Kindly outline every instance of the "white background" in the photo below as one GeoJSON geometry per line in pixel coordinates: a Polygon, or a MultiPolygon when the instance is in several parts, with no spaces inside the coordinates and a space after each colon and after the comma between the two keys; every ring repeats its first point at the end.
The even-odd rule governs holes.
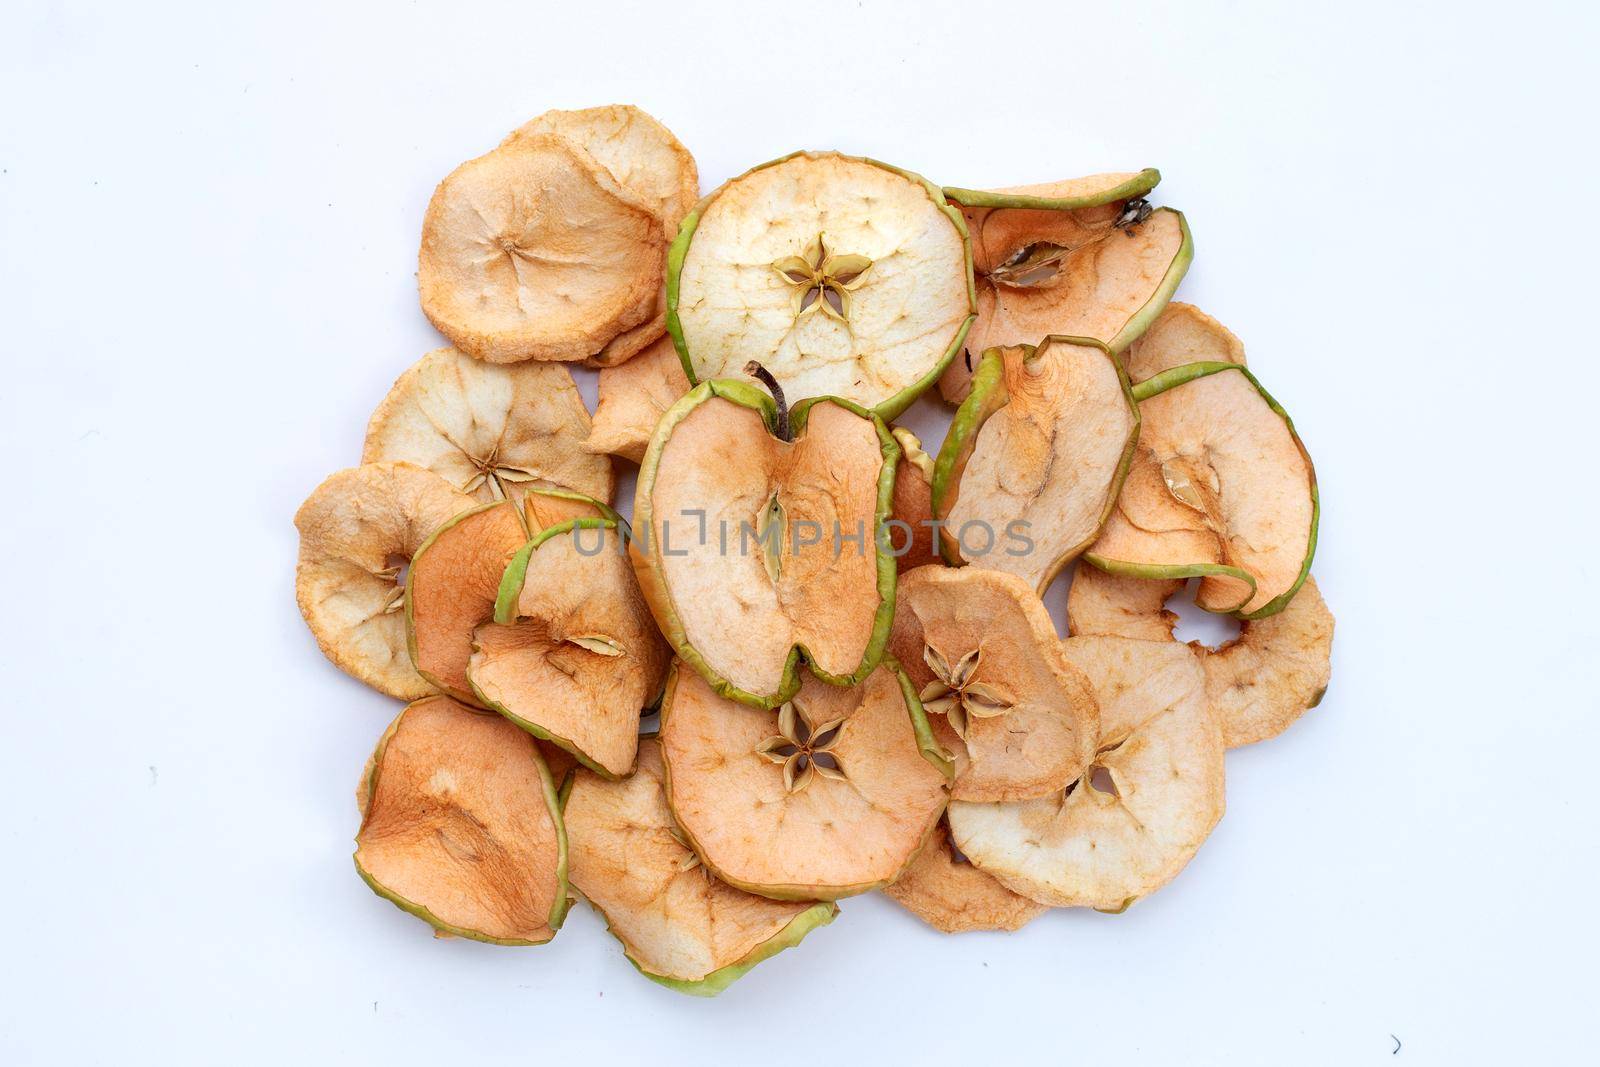
{"type": "MultiPolygon", "coordinates": [[[[5,464],[0,638],[6,685],[0,792],[0,1063],[376,1062],[833,1063],[1569,1063],[1588,1056],[1594,1011],[1597,723],[1594,394],[1596,25],[1593,4],[972,3],[636,4],[62,4],[7,1],[0,24],[0,440],[5,464]],[[635,102],[667,122],[699,158],[704,187],[797,146],[871,153],[948,183],[981,187],[1159,165],[1158,199],[1188,212],[1198,252],[1181,292],[1241,335],[1257,373],[1293,414],[1317,462],[1325,513],[1316,572],[1340,625],[1327,701],[1281,739],[1229,755],[1228,816],[1180,880],[1123,916],[1053,912],[1016,935],[939,936],[881,897],[846,901],[840,919],[707,1003],[644,982],[584,907],[551,946],[521,950],[445,941],[365,889],[350,866],[356,772],[396,706],[325,664],[293,606],[294,508],[323,476],[358,459],[365,418],[396,375],[439,340],[417,309],[413,274],[421,213],[436,180],[542,109],[635,102]]],[[[915,425],[937,428],[941,409],[924,400],[915,425]]]]}

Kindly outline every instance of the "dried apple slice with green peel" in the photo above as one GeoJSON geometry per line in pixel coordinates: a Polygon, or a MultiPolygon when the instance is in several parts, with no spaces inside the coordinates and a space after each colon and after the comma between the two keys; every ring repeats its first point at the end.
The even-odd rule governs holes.
{"type": "Polygon", "coordinates": [[[1199,362],[1246,363],[1243,345],[1236,336],[1219,322],[1192,305],[1175,301],[1170,303],[1148,328],[1123,354],[1130,381],[1139,383],[1175,367],[1199,362]]]}
{"type": "MultiPolygon", "coordinates": [[[[358,813],[365,819],[372,796],[379,756],[398,728],[403,715],[398,716],[385,728],[373,750],[368,756],[364,764],[356,787],[355,796],[358,813]]],[[[439,694],[429,693],[424,697],[409,703],[418,703],[437,698],[439,694]]]]}
{"type": "Polygon", "coordinates": [[[717,879],[685,844],[668,807],[663,781],[665,771],[657,739],[640,742],[636,772],[624,781],[610,781],[587,770],[579,770],[564,802],[564,819],[570,839],[570,882],[604,918],[629,960],[646,978],[678,991],[701,996],[715,996],[761,962],[799,943],[810,931],[833,921],[838,905],[827,902],[773,900],[741,891],[717,879]]]}
{"type": "Polygon", "coordinates": [[[424,217],[418,276],[421,305],[429,320],[466,355],[498,364],[530,359],[575,361],[587,358],[652,315],[663,281],[668,240],[655,206],[619,184],[590,154],[558,134],[539,133],[515,138],[491,152],[461,165],[438,185],[424,217]]]}
{"type": "Polygon", "coordinates": [[[827,397],[801,404],[791,413],[750,384],[720,380],[699,384],[663,416],[643,461],[637,481],[631,554],[642,590],[658,624],[679,655],[725,696],[767,708],[782,703],[798,689],[801,657],[815,674],[836,685],[852,685],[864,679],[881,657],[893,610],[895,561],[876,533],[890,513],[899,446],[881,420],[848,401],[827,397]]]}
{"type": "Polygon", "coordinates": [[[1257,621],[1242,621],[1238,638],[1215,650],[1199,648],[1212,710],[1222,726],[1225,743],[1230,749],[1278,736],[1306,711],[1319,706],[1331,677],[1331,648],[1336,622],[1310,575],[1280,613],[1257,621]]]}
{"type": "Polygon", "coordinates": [[[1153,641],[1175,640],[1173,633],[1179,617],[1164,606],[1183,584],[1180,580],[1126,578],[1113,575],[1087,564],[1080,564],[1073,575],[1067,602],[1068,632],[1074,636],[1093,635],[1114,636],[1153,641]]]}
{"type": "Polygon", "coordinates": [[[589,452],[614,454],[639,464],[662,415],[691,388],[671,339],[663,337],[635,357],[619,366],[603,368],[598,375],[598,400],[585,447],[589,452]]]}
{"type": "Polygon", "coordinates": [[[756,168],[713,191],[688,215],[670,252],[667,288],[669,333],[674,337],[690,382],[736,377],[749,359],[763,363],[792,399],[837,395],[892,419],[933,382],[960,347],[975,312],[971,256],[960,215],[926,179],[878,162],[830,153],[796,153],[756,168]]]}
{"type": "Polygon", "coordinates": [[[477,703],[467,676],[475,629],[493,618],[502,578],[513,557],[529,538],[519,506],[510,500],[481,505],[460,515],[440,527],[414,556],[407,575],[404,604],[408,648],[417,671],[440,691],[468,703],[477,703]]]}
{"type": "Polygon", "coordinates": [[[600,500],[610,500],[614,488],[610,460],[587,452],[582,445],[591,432],[591,420],[569,371],[563,366],[530,361],[509,366],[483,363],[448,347],[431,351],[399,377],[369,421],[363,453],[363,463],[402,460],[427,468],[484,503],[519,495],[530,485],[564,487],[600,500]]]}
{"type": "Polygon", "coordinates": [[[1055,256],[1054,250],[1040,256],[1038,243],[1021,249],[1026,258],[987,276],[988,289],[979,288],[979,318],[968,340],[969,346],[992,346],[1055,334],[1095,337],[1121,353],[1164,308],[1192,260],[1193,241],[1183,214],[1171,208],[1158,208],[1146,218],[1119,230],[1114,218],[1094,237],[1055,256]]]}
{"type": "Polygon", "coordinates": [[[1016,893],[966,860],[950,843],[947,825],[942,820],[917,858],[897,880],[884,888],[884,894],[937,930],[948,934],[985,930],[1014,932],[1049,909],[1045,906],[1016,893]]]}
{"type": "Polygon", "coordinates": [[[1059,907],[1086,906],[1114,912],[1166,885],[1187,865],[1221,817],[1224,805],[1224,749],[1220,729],[1208,709],[1202,667],[1182,644],[1107,637],[1074,637],[1062,642],[1067,654],[1090,678],[1101,707],[1102,734],[1092,767],[1068,789],[1046,797],[1006,805],[952,802],[948,816],[954,843],[972,862],[1015,891],[1042,903],[1059,907]]]}
{"type": "Polygon", "coordinates": [[[1130,577],[1164,579],[1203,578],[1195,602],[1205,610],[1256,619],[1280,612],[1303,583],[1315,551],[1319,508],[1314,468],[1287,414],[1244,367],[1233,363],[1212,362],[1183,365],[1162,372],[1135,387],[1142,421],[1138,446],[1120,496],[1099,540],[1082,556],[1086,561],[1112,573],[1130,577]]]}
{"type": "Polygon", "coordinates": [[[408,463],[375,463],[338,472],[320,484],[294,515],[301,542],[296,570],[296,598],[302,614],[324,655],[339,669],[382,692],[406,701],[431,693],[430,683],[418,674],[406,650],[407,644],[401,573],[436,528],[475,503],[436,474],[408,463]]]}
{"type": "Polygon", "coordinates": [[[946,195],[961,206],[972,241],[979,315],[966,341],[965,354],[950,363],[939,383],[941,394],[953,404],[965,399],[979,356],[991,347],[1038,343],[1050,334],[1095,338],[1121,354],[1162,311],[1187,269],[1193,253],[1193,242],[1182,214],[1167,208],[1151,209],[1144,198],[1160,179],[1157,171],[1145,170],[988,192],[947,188],[946,195]]]}
{"type": "Polygon", "coordinates": [[[577,767],[581,766],[571,752],[552,743],[536,739],[539,750],[549,768],[552,778],[559,788],[570,781],[570,775],[577,767]]]}
{"type": "Polygon", "coordinates": [[[431,696],[408,705],[381,738],[364,779],[363,816],[354,857],[358,872],[375,892],[444,933],[502,945],[536,945],[550,940],[561,926],[570,903],[567,893],[567,844],[553,781],[532,737],[498,716],[468,708],[444,696],[431,696]]]}
{"type": "Polygon", "coordinates": [[[608,520],[576,518],[542,531],[514,554],[500,583],[493,621],[477,627],[466,675],[479,702],[537,736],[572,753],[586,767],[611,779],[631,772],[638,738],[640,711],[660,690],[670,655],[651,618],[625,555],[619,524],[608,520]]]}
{"type": "Polygon", "coordinates": [[[951,798],[973,801],[1019,800],[1054,793],[1079,777],[1092,757],[1100,729],[1095,700],[1082,673],[1067,660],[1046,609],[1027,581],[1004,572],[927,566],[901,576],[889,649],[917,692],[937,742],[952,754],[956,769],[951,798]]]}
{"type": "Polygon", "coordinates": [[[618,513],[607,504],[585,494],[550,486],[532,485],[523,490],[522,511],[525,528],[530,531],[539,531],[575,519],[600,519],[626,526],[618,513]]]}
{"type": "MultiPolygon", "coordinates": [[[[568,781],[569,773],[579,765],[571,753],[552,744],[536,740],[536,748],[544,760],[552,781],[560,794],[561,786],[568,781]]],[[[359,814],[365,818],[371,796],[373,777],[378,755],[399,724],[398,717],[388,727],[364,765],[355,792],[356,805],[359,814]]],[[[436,936],[452,936],[440,931],[436,931],[436,936]]]]}
{"type": "Polygon", "coordinates": [[[833,900],[892,883],[915,857],[946,805],[948,780],[908,681],[887,663],[852,688],[827,685],[812,677],[779,710],[759,711],[719,696],[698,674],[679,665],[672,670],[662,708],[660,733],[669,805],[688,844],[717,877],[742,890],[777,899],[833,900]]]}
{"type": "MultiPolygon", "coordinates": [[[[1127,201],[1144,197],[1160,183],[1160,172],[1154,167],[1135,172],[1109,172],[1052,182],[985,190],[947,186],[942,190],[948,199],[964,208],[977,210],[1001,208],[1060,212],[1115,206],[1120,210],[1127,201]]],[[[982,233],[973,233],[975,261],[983,257],[986,264],[998,262],[1012,242],[1002,240],[992,249],[982,241],[982,233]]],[[[996,219],[997,232],[1011,225],[1007,219],[996,219]]]]}
{"type": "Polygon", "coordinates": [[[462,513],[433,532],[416,554],[405,579],[404,614],[406,640],[415,669],[436,689],[469,704],[479,703],[466,677],[476,627],[493,619],[505,570],[532,532],[573,519],[621,523],[620,516],[605,503],[567,489],[530,485],[524,488],[520,501],[504,500],[482,505],[462,513]]]}
{"type": "Polygon", "coordinates": [[[885,532],[895,556],[897,572],[904,573],[917,567],[940,561],[932,509],[932,483],[935,462],[922,448],[920,440],[909,429],[893,427],[891,432],[903,452],[897,465],[891,517],[885,532]]]}
{"type": "MultiPolygon", "coordinates": [[[[1214,650],[1196,641],[1188,644],[1204,668],[1208,700],[1222,730],[1226,747],[1234,748],[1275,737],[1321,701],[1329,682],[1334,619],[1310,575],[1282,612],[1256,621],[1241,621],[1238,636],[1214,650]]],[[[1171,640],[1176,617],[1163,606],[1181,582],[1118,577],[1086,566],[1074,580],[1068,603],[1069,626],[1073,635],[1110,634],[1153,640],[1171,640]]]]}
{"type": "Polygon", "coordinates": [[[947,561],[1017,574],[1042,592],[1060,571],[1095,540],[1116,501],[1139,435],[1139,414],[1127,379],[1114,354],[1092,339],[1051,337],[1040,343],[986,351],[973,388],[955,416],[936,465],[933,487],[933,511],[942,522],[942,548],[947,561]]]}

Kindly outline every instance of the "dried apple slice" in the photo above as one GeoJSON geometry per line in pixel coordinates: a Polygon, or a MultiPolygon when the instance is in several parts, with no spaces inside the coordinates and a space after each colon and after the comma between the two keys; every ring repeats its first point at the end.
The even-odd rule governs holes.
{"type": "MultiPolygon", "coordinates": [[[[554,745],[536,740],[536,746],[545,763],[558,792],[572,770],[578,765],[575,759],[569,752],[554,745]]],[[[378,753],[396,729],[399,719],[391,723],[364,764],[357,786],[355,796],[358,813],[364,817],[366,815],[378,753]]],[[[430,692],[429,696],[438,696],[430,692]]]]}
{"type": "Polygon", "coordinates": [[[615,454],[636,463],[642,463],[645,451],[661,416],[691,388],[671,339],[664,336],[634,358],[618,366],[601,369],[598,378],[598,400],[589,434],[583,448],[590,452],[615,454]]]}
{"type": "Polygon", "coordinates": [[[951,803],[948,819],[956,846],[977,865],[1017,892],[1051,906],[1118,910],[1166,885],[1187,865],[1221,817],[1224,804],[1224,749],[1220,731],[1207,706],[1204,676],[1196,659],[1181,644],[1106,637],[1074,637],[1062,642],[1069,657],[1089,676],[1101,706],[1102,736],[1092,767],[1066,791],[1016,804],[951,803]]]}
{"type": "Polygon", "coordinates": [[[1306,711],[1319,706],[1331,678],[1331,648],[1336,622],[1310,575],[1280,613],[1260,620],[1242,622],[1238,638],[1215,650],[1200,649],[1212,709],[1222,727],[1225,742],[1230,749],[1278,736],[1306,711]]]}
{"type": "Polygon", "coordinates": [[[1143,334],[1123,354],[1130,380],[1138,384],[1174,367],[1200,362],[1246,363],[1243,345],[1235,335],[1215,319],[1191,305],[1174,301],[1168,305],[1143,334]]]}
{"type": "Polygon", "coordinates": [[[966,341],[964,356],[951,362],[939,382],[941,394],[953,404],[965,399],[978,357],[991,347],[1036,343],[1052,334],[1096,338],[1119,354],[1141,334],[1166,305],[1192,260],[1192,239],[1182,214],[1168,208],[1151,209],[1145,198],[1159,180],[1159,173],[1152,169],[988,192],[948,188],[945,194],[961,206],[972,241],[979,315],[966,341]]]}
{"type": "Polygon", "coordinates": [[[527,485],[522,494],[521,507],[512,499],[479,506],[462,514],[436,531],[416,554],[407,576],[404,606],[407,641],[413,663],[421,675],[436,688],[466,703],[478,704],[467,675],[476,627],[493,619],[502,579],[514,555],[528,542],[529,532],[574,519],[620,523],[620,516],[606,504],[570,490],[527,485]]]}
{"type": "Polygon", "coordinates": [[[1110,572],[1131,577],[1167,579],[1202,577],[1196,603],[1205,610],[1259,619],[1282,610],[1302,584],[1315,551],[1319,506],[1314,469],[1289,417],[1246,368],[1234,363],[1185,364],[1162,372],[1135,387],[1143,424],[1133,462],[1116,506],[1099,540],[1083,555],[1087,561],[1110,572]]]}
{"type": "Polygon", "coordinates": [[[670,655],[646,607],[625,554],[619,524],[608,520],[576,518],[539,532],[513,556],[500,583],[494,621],[477,627],[466,675],[479,702],[537,736],[570,752],[586,767],[613,779],[631,772],[638,739],[640,710],[659,693],[670,655]]]}
{"type": "MultiPolygon", "coordinates": [[[[1195,641],[1188,646],[1199,658],[1205,673],[1208,701],[1222,729],[1225,745],[1231,749],[1275,737],[1322,700],[1331,676],[1330,656],[1335,621],[1310,575],[1281,613],[1256,621],[1242,621],[1237,637],[1215,650],[1195,641]]],[[[1117,577],[1087,566],[1075,577],[1068,601],[1069,625],[1073,634],[1109,634],[1170,641],[1176,617],[1162,606],[1181,583],[1117,577]]]]}
{"type": "Polygon", "coordinates": [[[1160,208],[1120,229],[1114,216],[1093,235],[1049,234],[1073,243],[1060,253],[1041,249],[1047,238],[1019,248],[1014,256],[1022,256],[997,267],[985,277],[991,302],[979,297],[979,318],[968,341],[970,346],[991,346],[1058,334],[1095,337],[1120,353],[1150,324],[1172,295],[1192,259],[1193,242],[1184,215],[1171,208],[1160,208]]]}
{"type": "Polygon", "coordinates": [[[463,353],[498,364],[526,360],[581,360],[597,352],[624,331],[639,325],[651,315],[663,278],[667,238],[653,206],[618,184],[591,156],[560,135],[544,133],[521,137],[457,168],[436,189],[424,219],[418,276],[422,307],[428,317],[463,353]]]}
{"type": "Polygon", "coordinates": [[[1083,675],[1067,660],[1047,611],[1026,580],[1002,572],[929,566],[909,572],[900,579],[890,649],[916,689],[937,741],[953,754],[955,770],[952,798],[973,801],[1021,800],[1057,792],[1079,777],[1092,757],[1100,729],[1095,700],[1083,675]]]}
{"type": "Polygon", "coordinates": [[[1178,616],[1165,608],[1165,604],[1184,584],[1177,580],[1126,578],[1113,575],[1087,564],[1080,564],[1073,575],[1067,603],[1068,632],[1073,636],[1088,635],[1118,636],[1153,641],[1172,640],[1178,616]]]}
{"type": "Polygon", "coordinates": [[[549,742],[538,741],[537,746],[550,771],[553,781],[557,783],[558,791],[567,782],[574,769],[581,765],[569,751],[549,742]]]}
{"type": "Polygon", "coordinates": [[[839,909],[829,902],[779,901],[743,892],[718,880],[683,842],[667,805],[659,741],[647,739],[640,742],[636,772],[624,781],[609,781],[587,770],[579,770],[564,804],[564,818],[570,839],[570,877],[573,885],[603,917],[631,963],[648,979],[691,995],[715,996],[761,962],[798,943],[811,931],[832,921],[839,909]]]}
{"type": "Polygon", "coordinates": [[[341,670],[380,691],[403,700],[414,700],[433,691],[407,656],[401,573],[434,529],[473,505],[473,500],[430,471],[405,463],[380,463],[339,471],[318,486],[294,515],[301,541],[295,579],[297,603],[323,654],[341,670]]]}
{"type": "Polygon", "coordinates": [[[828,397],[798,406],[792,414],[750,384],[720,380],[696,386],[664,415],[649,446],[637,481],[631,553],[642,589],[659,625],[680,656],[725,696],[767,708],[782,703],[798,689],[801,656],[814,672],[835,685],[853,685],[866,677],[880,659],[893,610],[895,559],[876,534],[890,511],[899,446],[881,420],[848,401],[828,397]]]}
{"type": "Polygon", "coordinates": [[[740,889],[777,899],[834,900],[891,883],[913,859],[946,806],[946,781],[908,681],[887,663],[854,688],[833,687],[811,677],[780,710],[759,712],[719,696],[699,675],[677,665],[669,676],[660,731],[669,805],[689,845],[717,877],[740,889]]]}
{"type": "Polygon", "coordinates": [[[614,488],[610,461],[585,451],[582,444],[591,431],[590,418],[569,371],[561,365],[529,362],[504,367],[472,359],[449,347],[432,351],[401,375],[370,419],[362,458],[364,463],[403,460],[428,468],[483,502],[517,496],[529,485],[561,486],[601,500],[610,500],[614,488]]]}
{"type": "Polygon", "coordinates": [[[583,359],[582,366],[597,370],[621,366],[634,359],[654,344],[664,340],[670,345],[670,339],[666,334],[666,314],[665,291],[663,287],[648,318],[639,325],[622,332],[610,341],[598,352],[583,359]]]}
{"type": "MultiPolygon", "coordinates": [[[[589,153],[617,182],[654,207],[669,242],[674,238],[682,220],[698,199],[698,170],[691,154],[668,129],[642,110],[628,105],[615,105],[572,111],[551,110],[524,125],[507,138],[508,142],[540,133],[556,133],[569,139],[589,153]]],[[[584,362],[591,367],[611,367],[626,363],[665,335],[666,300],[664,286],[658,294],[651,313],[644,322],[618,335],[584,362]]]]}
{"type": "Polygon", "coordinates": [[[536,532],[573,519],[603,519],[619,523],[623,522],[618,513],[607,504],[581,493],[550,486],[530,485],[523,490],[522,509],[525,529],[536,532]]]}
{"type": "MultiPolygon", "coordinates": [[[[1154,167],[1135,172],[1107,172],[1052,182],[985,190],[946,186],[943,191],[948,199],[964,208],[979,210],[1003,208],[1046,211],[1072,211],[1113,205],[1120,209],[1127,201],[1146,196],[1160,183],[1160,173],[1154,167]]],[[[987,255],[986,263],[997,262],[1012,241],[1000,241],[994,249],[980,243],[981,234],[974,233],[974,256],[987,255]]],[[[1025,220],[1019,223],[1004,217],[994,220],[997,234],[1012,226],[1038,225],[1025,220]]]]}
{"type": "Polygon", "coordinates": [[[431,696],[406,706],[379,742],[366,778],[365,802],[354,858],[358,872],[375,892],[444,933],[502,945],[536,945],[550,940],[561,926],[570,903],[567,893],[567,844],[553,782],[532,738],[496,715],[475,711],[445,697],[431,696]]]}
{"type": "Polygon", "coordinates": [[[396,727],[393,720],[379,740],[377,745],[364,764],[355,792],[355,797],[358,813],[364,818],[366,814],[371,795],[374,770],[376,766],[377,754],[387,742],[396,727]]]}
{"type": "Polygon", "coordinates": [[[970,252],[959,212],[948,206],[939,190],[918,176],[877,162],[830,153],[797,153],[756,168],[713,191],[687,218],[672,249],[667,284],[668,324],[691,382],[738,375],[748,359],[762,362],[792,399],[837,395],[892,419],[933,382],[961,345],[975,310],[970,252]]]}
{"type": "Polygon", "coordinates": [[[417,671],[437,689],[469,704],[477,702],[468,682],[467,667],[473,653],[473,639],[476,628],[493,618],[502,578],[513,557],[529,538],[518,504],[509,500],[477,506],[444,524],[423,545],[413,559],[405,582],[404,613],[408,646],[417,671]]]}
{"type": "Polygon", "coordinates": [[[891,518],[885,526],[885,534],[895,555],[897,573],[902,573],[940,560],[932,508],[932,484],[935,461],[923,450],[920,440],[910,430],[895,426],[891,432],[903,452],[897,465],[891,518]]]}
{"type": "Polygon", "coordinates": [[[576,110],[550,110],[522,125],[502,142],[508,146],[542,134],[556,134],[578,145],[603,167],[614,180],[653,207],[670,239],[699,196],[698,171],[692,154],[666,127],[645,111],[630,105],[612,105],[576,110]]]}
{"type": "Polygon", "coordinates": [[[917,858],[896,881],[882,891],[921,920],[946,934],[985,930],[1016,931],[1049,908],[1016,893],[966,860],[950,843],[947,825],[942,820],[917,858]]]}
{"type": "Polygon", "coordinates": [[[1139,414],[1127,379],[1116,357],[1100,342],[1081,338],[1049,337],[1036,348],[1026,345],[989,350],[942,446],[933,483],[933,511],[942,521],[942,547],[947,561],[1017,574],[1042,592],[1060,571],[1095,540],[1115,503],[1139,436],[1139,414]]]}

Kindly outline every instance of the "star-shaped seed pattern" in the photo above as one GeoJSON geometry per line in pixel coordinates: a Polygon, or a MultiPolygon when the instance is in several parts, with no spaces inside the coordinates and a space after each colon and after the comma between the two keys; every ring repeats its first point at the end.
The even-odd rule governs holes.
{"type": "Polygon", "coordinates": [[[756,753],[768,761],[782,766],[785,789],[793,795],[806,789],[817,776],[838,781],[847,781],[844,769],[833,749],[841,735],[845,717],[838,717],[811,730],[795,701],[791,700],[780,707],[778,717],[778,734],[764,740],[756,747],[756,753]]]}
{"type": "Polygon", "coordinates": [[[997,687],[973,680],[981,661],[981,646],[967,653],[952,667],[946,657],[930,645],[924,645],[924,660],[935,675],[935,680],[927,684],[918,696],[926,712],[945,715],[952,729],[965,741],[969,718],[990,718],[1005,714],[1014,707],[1014,698],[997,687]]]}
{"type": "Polygon", "coordinates": [[[500,463],[496,452],[484,458],[473,458],[478,470],[461,488],[462,492],[471,494],[479,487],[487,483],[495,500],[505,499],[508,495],[506,488],[508,483],[526,483],[538,480],[539,476],[532,471],[500,463]]]}
{"type": "Polygon", "coordinates": [[[803,255],[788,256],[773,262],[772,269],[789,284],[794,287],[793,308],[796,319],[818,311],[841,322],[848,320],[850,310],[850,294],[862,284],[872,265],[872,260],[865,256],[854,254],[835,254],[828,251],[825,238],[820,233],[803,255]]]}

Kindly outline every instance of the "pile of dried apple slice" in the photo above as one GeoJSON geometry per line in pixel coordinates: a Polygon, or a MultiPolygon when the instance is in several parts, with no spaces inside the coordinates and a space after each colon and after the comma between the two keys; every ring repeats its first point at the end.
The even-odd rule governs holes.
{"type": "Polygon", "coordinates": [[[826,152],[797,153],[747,171],[700,200],[695,160],[664,126],[633,106],[545,112],[443,179],[424,216],[418,276],[422,310],[450,341],[403,373],[370,419],[360,465],[330,476],[299,509],[298,604],[322,652],[344,672],[407,703],[380,737],[359,781],[356,869],[373,890],[446,935],[511,946],[550,941],[577,897],[593,905],[638,971],[669,988],[709,996],[835,917],[839,900],[878,889],[939,931],[1015,931],[1053,907],[1119,912],[1173,880],[1222,817],[1226,749],[1276,736],[1319,701],[1328,683],[1333,619],[1309,574],[1320,514],[1314,470],[1290,418],[1246,365],[1242,344],[1210,316],[1171,299],[1194,254],[1183,214],[1149,203],[1160,175],[1149,169],[992,191],[943,186],[884,163],[826,152]],[[1169,601],[1193,578],[1198,607],[1240,619],[1238,639],[1216,649],[1177,640],[1169,601]],[[932,454],[897,418],[933,385],[957,410],[932,454]],[[1040,598],[1060,575],[1071,574],[1064,640],[1040,598]],[[614,508],[617,460],[639,466],[628,518],[614,508]],[[592,417],[567,365],[599,370],[592,417]]]}

